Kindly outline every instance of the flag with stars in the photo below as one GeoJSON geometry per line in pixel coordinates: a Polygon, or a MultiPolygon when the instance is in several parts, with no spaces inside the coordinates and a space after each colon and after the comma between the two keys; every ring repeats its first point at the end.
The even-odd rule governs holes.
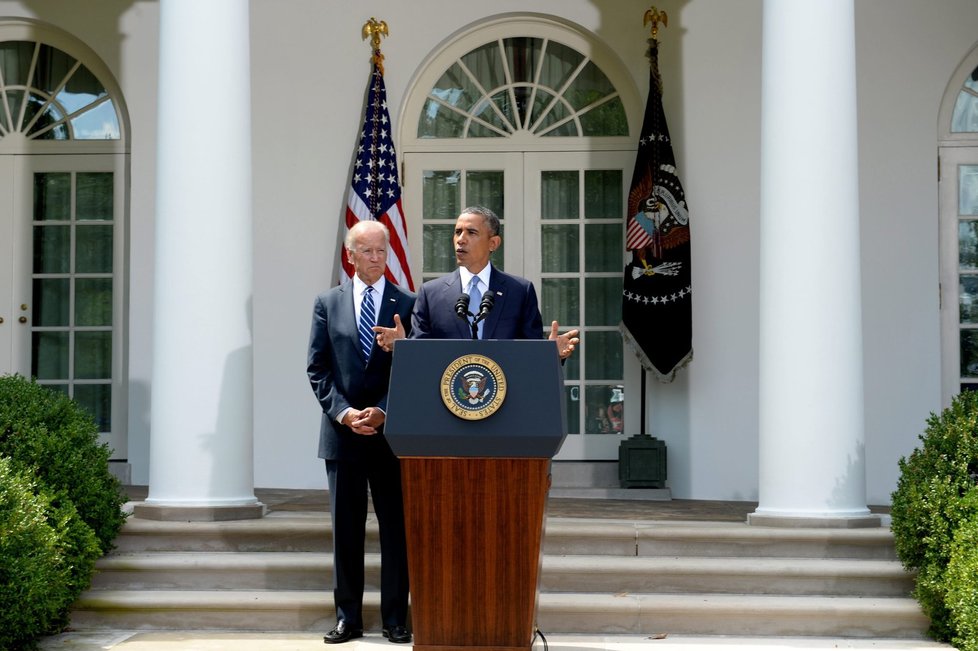
{"type": "MultiPolygon", "coordinates": [[[[376,220],[386,224],[390,233],[390,245],[388,249],[386,279],[400,286],[414,290],[409,264],[409,255],[406,225],[403,212],[395,149],[392,138],[382,66],[379,62],[377,51],[374,58],[363,124],[355,160],[345,219],[347,230],[361,220],[376,220]]],[[[355,269],[341,250],[342,269],[340,281],[352,277],[355,269]]]]}
{"type": "Polygon", "coordinates": [[[692,360],[692,330],[689,215],[684,192],[677,174],[674,155],[662,105],[662,86],[658,68],[656,39],[649,39],[650,87],[636,160],[629,193],[626,220],[626,251],[632,255],[624,270],[621,332],[641,361],[644,368],[666,382],[673,381],[676,371],[692,360]]]}

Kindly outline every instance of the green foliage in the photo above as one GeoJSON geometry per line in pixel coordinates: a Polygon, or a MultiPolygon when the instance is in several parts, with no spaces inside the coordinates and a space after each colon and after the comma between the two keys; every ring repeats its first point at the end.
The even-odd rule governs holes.
{"type": "Polygon", "coordinates": [[[15,468],[32,475],[57,498],[59,504],[71,502],[80,517],[95,533],[101,552],[108,552],[126,519],[122,509],[126,499],[118,480],[108,471],[109,448],[99,442],[97,428],[91,416],[68,397],[18,375],[0,376],[0,455],[11,458],[15,468]]]}
{"type": "MultiPolygon", "coordinates": [[[[952,641],[956,648],[962,651],[978,651],[978,517],[972,517],[961,523],[956,531],[952,542],[950,559],[947,569],[947,606],[950,612],[954,633],[952,641]]],[[[971,506],[972,513],[978,513],[978,489],[973,489],[965,499],[971,506]]]]}
{"type": "Polygon", "coordinates": [[[892,496],[892,526],[897,554],[905,567],[918,572],[914,593],[923,610],[931,619],[931,634],[940,641],[949,641],[956,634],[948,605],[948,566],[956,533],[963,522],[978,516],[978,501],[964,498],[974,491],[978,468],[978,392],[965,392],[954,398],[951,406],[938,415],[931,415],[925,432],[920,438],[923,444],[907,458],[902,458],[899,463],[901,473],[896,490],[892,496]]]}
{"type": "Polygon", "coordinates": [[[38,494],[36,484],[23,474],[13,469],[11,461],[0,456],[0,535],[0,649],[30,648],[38,637],[54,630],[62,620],[72,599],[70,587],[71,576],[70,561],[65,556],[66,549],[60,544],[58,532],[48,516],[50,509],[50,497],[42,491],[38,494]]]}

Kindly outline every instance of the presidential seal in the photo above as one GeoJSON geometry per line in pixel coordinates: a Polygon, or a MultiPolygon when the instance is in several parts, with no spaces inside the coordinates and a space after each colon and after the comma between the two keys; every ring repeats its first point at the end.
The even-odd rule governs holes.
{"type": "Polygon", "coordinates": [[[465,355],[451,362],[445,370],[442,377],[440,387],[442,399],[445,405],[454,415],[467,420],[481,420],[491,415],[501,406],[506,394],[506,379],[500,366],[490,358],[480,355],[465,355]]]}

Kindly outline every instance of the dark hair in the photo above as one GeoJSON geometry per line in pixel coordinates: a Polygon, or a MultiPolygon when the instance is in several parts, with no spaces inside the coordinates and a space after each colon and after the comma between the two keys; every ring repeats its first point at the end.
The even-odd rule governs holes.
{"type": "Polygon", "coordinates": [[[460,215],[469,214],[473,214],[482,216],[490,232],[490,236],[498,236],[500,233],[500,219],[491,209],[481,206],[471,206],[462,210],[460,215]]]}

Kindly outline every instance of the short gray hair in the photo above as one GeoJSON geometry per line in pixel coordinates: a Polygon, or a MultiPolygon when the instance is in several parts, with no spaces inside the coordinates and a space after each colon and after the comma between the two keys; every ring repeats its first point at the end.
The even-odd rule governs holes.
{"type": "Polygon", "coordinates": [[[386,225],[379,221],[370,219],[360,220],[349,229],[346,235],[344,244],[347,251],[354,251],[355,240],[362,232],[369,228],[376,228],[373,225],[379,226],[383,231],[385,238],[385,242],[389,247],[390,237],[389,230],[386,225]]]}

